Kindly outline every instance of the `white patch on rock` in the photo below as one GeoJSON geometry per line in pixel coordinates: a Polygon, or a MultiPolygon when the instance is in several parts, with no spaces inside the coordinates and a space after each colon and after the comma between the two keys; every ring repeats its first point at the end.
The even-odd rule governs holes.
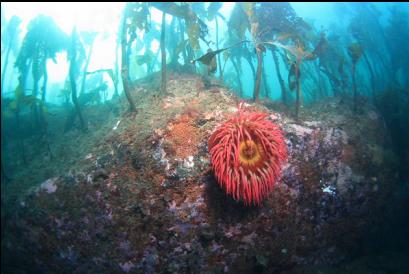
{"type": "Polygon", "coordinates": [[[192,168],[194,167],[194,163],[193,161],[194,157],[192,156],[188,156],[188,157],[184,159],[183,166],[183,167],[188,168],[192,168]]]}
{"type": "Polygon", "coordinates": [[[118,120],[116,124],[113,128],[113,130],[117,130],[118,127],[121,121],[122,120],[118,120]]]}
{"type": "Polygon", "coordinates": [[[340,142],[345,145],[348,144],[348,140],[349,138],[345,131],[342,130],[338,128],[329,128],[331,129],[327,130],[326,137],[325,135],[324,142],[327,144],[331,144],[335,142],[340,142]]]}
{"type": "Polygon", "coordinates": [[[282,120],[280,119],[282,119],[280,114],[278,113],[271,113],[269,117],[272,121],[282,120]]]}
{"type": "Polygon", "coordinates": [[[57,189],[56,180],[57,182],[58,178],[51,178],[42,183],[39,188],[40,190],[44,190],[48,193],[54,193],[57,189]]]}
{"type": "Polygon", "coordinates": [[[307,127],[304,127],[300,125],[294,124],[289,124],[290,127],[288,131],[289,131],[297,135],[298,136],[302,136],[309,135],[311,134],[313,130],[307,127]]]}
{"type": "Polygon", "coordinates": [[[91,174],[87,174],[86,179],[87,183],[91,184],[92,182],[92,175],[91,174]]]}
{"type": "Polygon", "coordinates": [[[170,164],[168,159],[166,159],[166,155],[167,155],[162,145],[164,140],[162,138],[159,142],[158,146],[154,153],[153,158],[158,161],[159,161],[160,164],[164,166],[164,167],[167,172],[170,168],[170,164]]]}
{"type": "Polygon", "coordinates": [[[320,122],[316,121],[305,121],[304,124],[309,127],[318,127],[322,124],[320,122]]]}
{"type": "Polygon", "coordinates": [[[130,273],[128,272],[132,271],[130,270],[136,266],[130,261],[123,263],[119,263],[119,265],[122,271],[126,272],[124,273],[130,273]]]}
{"type": "Polygon", "coordinates": [[[229,107],[228,110],[228,112],[234,113],[238,111],[238,108],[236,107],[229,107]]]}
{"type": "Polygon", "coordinates": [[[322,189],[324,193],[328,193],[332,195],[336,195],[335,190],[336,189],[332,186],[328,186],[324,188],[322,188],[322,189]]]}

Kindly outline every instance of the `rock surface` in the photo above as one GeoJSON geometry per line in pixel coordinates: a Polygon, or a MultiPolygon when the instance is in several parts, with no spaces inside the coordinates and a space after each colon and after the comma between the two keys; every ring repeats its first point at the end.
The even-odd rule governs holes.
{"type": "Polygon", "coordinates": [[[5,261],[9,270],[35,270],[44,273],[225,273],[278,273],[298,265],[335,264],[347,256],[344,249],[358,248],[358,240],[367,229],[379,222],[378,214],[387,201],[395,183],[394,154],[388,149],[389,138],[380,117],[370,105],[363,106],[362,113],[354,115],[347,105],[336,97],[302,109],[299,122],[285,112],[278,112],[266,106],[249,103],[248,108],[268,112],[271,120],[280,125],[284,132],[289,154],[288,162],[283,168],[283,175],[276,188],[260,207],[247,207],[224,194],[209,170],[210,164],[207,141],[213,129],[236,111],[237,101],[227,89],[218,86],[205,89],[199,76],[185,75],[171,75],[167,89],[174,96],[160,97],[148,88],[139,88],[136,94],[140,108],[137,114],[125,115],[103,138],[100,148],[85,158],[93,164],[89,168],[51,179],[42,185],[43,190],[26,196],[19,201],[14,214],[7,221],[2,251],[6,252],[5,261]]]}

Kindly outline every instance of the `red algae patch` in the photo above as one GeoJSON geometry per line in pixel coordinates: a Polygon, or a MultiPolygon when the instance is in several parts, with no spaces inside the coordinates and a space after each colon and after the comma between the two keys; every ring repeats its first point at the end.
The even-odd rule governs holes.
{"type": "Polygon", "coordinates": [[[167,141],[169,146],[167,146],[173,153],[175,157],[180,158],[185,158],[192,155],[196,155],[198,152],[197,144],[200,142],[200,135],[199,129],[193,126],[189,122],[183,121],[177,123],[168,125],[168,130],[165,136],[165,140],[167,141]]]}

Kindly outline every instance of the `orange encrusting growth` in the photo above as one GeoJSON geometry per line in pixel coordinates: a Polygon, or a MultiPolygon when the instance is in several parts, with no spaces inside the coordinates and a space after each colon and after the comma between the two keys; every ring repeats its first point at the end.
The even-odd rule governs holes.
{"type": "Polygon", "coordinates": [[[209,140],[209,149],[211,156],[212,164],[217,180],[223,189],[236,200],[243,200],[246,205],[253,204],[259,205],[264,198],[272,191],[276,181],[281,173],[281,165],[287,158],[287,150],[283,135],[278,126],[265,118],[269,117],[266,113],[245,112],[240,105],[237,115],[218,127],[209,140]]]}
{"type": "Polygon", "coordinates": [[[177,123],[172,125],[171,125],[167,134],[166,133],[166,138],[170,143],[175,151],[175,156],[179,158],[185,158],[191,155],[196,155],[198,152],[197,144],[198,144],[200,139],[200,135],[198,129],[185,121],[181,121],[177,123]]]}

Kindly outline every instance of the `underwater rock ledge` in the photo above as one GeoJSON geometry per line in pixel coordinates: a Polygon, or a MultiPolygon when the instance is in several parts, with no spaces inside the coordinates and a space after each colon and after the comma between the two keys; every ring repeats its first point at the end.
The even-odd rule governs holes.
{"type": "Polygon", "coordinates": [[[116,273],[199,273],[246,272],[277,273],[298,265],[335,264],[341,261],[355,248],[359,248],[359,238],[380,221],[379,215],[386,203],[396,181],[395,156],[387,147],[390,141],[380,116],[369,104],[362,106],[362,112],[356,115],[338,98],[329,98],[301,110],[299,122],[286,113],[272,110],[262,105],[248,103],[248,107],[258,111],[268,112],[271,120],[283,129],[288,150],[288,160],[274,191],[257,207],[246,207],[225,194],[209,171],[210,159],[207,149],[207,141],[214,128],[236,110],[237,101],[227,89],[219,85],[204,86],[199,76],[171,74],[168,82],[168,97],[153,96],[149,86],[140,84],[134,94],[139,100],[141,110],[135,115],[126,115],[103,140],[104,145],[110,148],[106,153],[89,155],[86,160],[94,163],[92,167],[51,178],[20,200],[12,216],[6,220],[6,233],[3,244],[5,269],[12,271],[35,271],[43,273],[103,272],[116,273]]]}

